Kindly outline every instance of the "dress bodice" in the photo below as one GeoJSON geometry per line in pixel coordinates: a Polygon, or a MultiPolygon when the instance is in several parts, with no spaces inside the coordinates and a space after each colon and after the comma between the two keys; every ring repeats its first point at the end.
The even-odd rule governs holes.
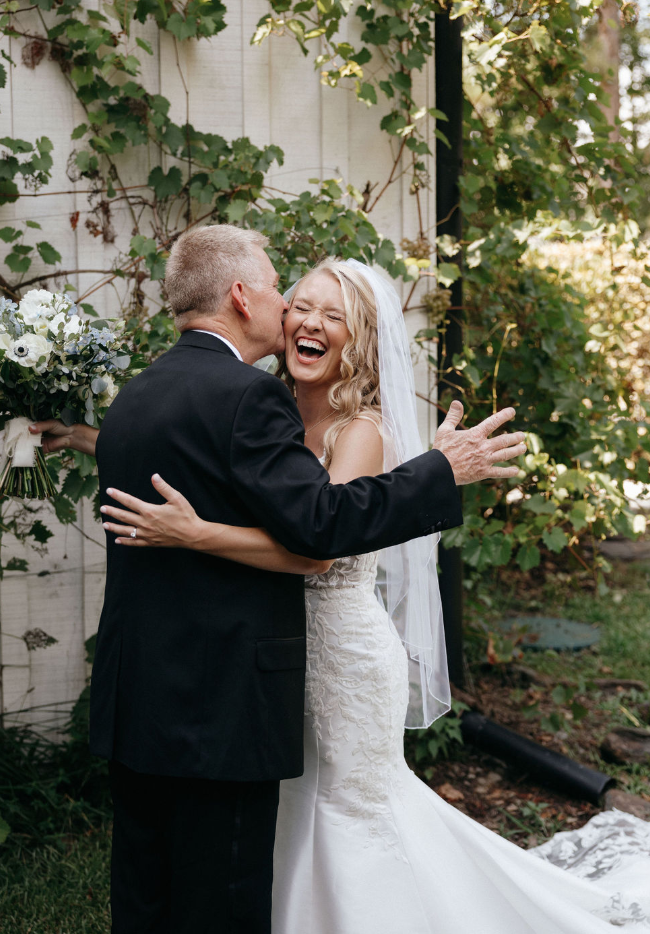
{"type": "Polygon", "coordinates": [[[305,586],[308,591],[322,591],[326,589],[346,589],[356,587],[373,590],[377,575],[378,552],[374,552],[363,555],[346,557],[335,560],[330,568],[326,573],[319,575],[311,575],[305,578],[305,586]]]}

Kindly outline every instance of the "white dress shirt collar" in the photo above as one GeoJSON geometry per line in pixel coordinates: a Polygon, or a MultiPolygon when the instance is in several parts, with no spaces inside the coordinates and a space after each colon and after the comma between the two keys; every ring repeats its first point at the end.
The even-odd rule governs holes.
{"type": "Polygon", "coordinates": [[[201,329],[191,329],[198,333],[202,333],[209,334],[214,337],[222,341],[234,354],[242,363],[243,359],[240,353],[234,345],[227,339],[221,335],[215,332],[201,329]]]}

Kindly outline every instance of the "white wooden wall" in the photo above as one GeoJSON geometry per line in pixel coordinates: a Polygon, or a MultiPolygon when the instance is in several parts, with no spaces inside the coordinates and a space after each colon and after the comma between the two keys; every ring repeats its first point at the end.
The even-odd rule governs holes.
{"type": "MultiPolygon", "coordinates": [[[[153,44],[155,56],[139,52],[144,67],[142,80],[151,92],[162,94],[172,101],[171,117],[181,124],[188,117],[197,129],[217,133],[229,140],[246,134],[258,145],[277,143],[285,152],[285,165],[272,171],[268,184],[295,194],[306,188],[310,177],[340,178],[362,189],[367,181],[384,183],[392,165],[390,142],[378,128],[380,113],[356,101],[351,91],[322,87],[311,63],[290,38],[275,38],[258,48],[249,44],[257,22],[269,9],[263,0],[229,0],[226,30],[212,40],[180,45],[178,66],[172,38],[150,26],[134,30],[153,44]],[[189,101],[184,93],[183,78],[189,89],[189,101]]],[[[0,704],[7,723],[32,722],[47,730],[56,729],[85,684],[84,640],[96,630],[102,602],[104,551],[102,530],[85,507],[75,527],[59,525],[46,503],[38,514],[54,532],[46,556],[28,554],[14,541],[3,541],[5,560],[12,554],[29,558],[30,572],[8,573],[0,588],[0,658],[3,674],[0,704]],[[56,645],[28,652],[22,634],[38,626],[58,640],[56,645]]],[[[71,183],[65,172],[72,128],[83,121],[83,113],[55,63],[45,58],[33,71],[20,62],[24,39],[11,39],[1,45],[17,64],[0,96],[0,135],[32,140],[44,134],[53,141],[55,165],[47,196],[23,198],[0,208],[0,227],[29,218],[42,224],[44,235],[63,254],[61,269],[108,270],[118,248],[127,249],[133,223],[125,207],[114,206],[115,245],[106,245],[83,226],[88,215],[87,182],[71,183]],[[72,229],[69,215],[80,212],[77,230],[72,229]]],[[[408,174],[391,186],[371,215],[372,223],[398,245],[403,236],[414,238],[418,229],[416,203],[408,191],[408,174]]],[[[117,162],[123,185],[142,183],[157,160],[156,152],[139,149],[136,156],[121,157],[117,162]]],[[[91,301],[100,313],[109,317],[119,312],[117,297],[111,286],[93,294],[91,301]]],[[[419,77],[418,97],[430,107],[435,106],[432,68],[419,77]]],[[[95,271],[67,278],[82,294],[102,277],[95,271]]],[[[435,211],[433,191],[422,193],[425,223],[434,235],[435,211]]],[[[21,29],[34,35],[42,31],[34,13],[21,15],[21,29]]],[[[431,438],[433,407],[424,405],[421,414],[422,435],[431,438]]],[[[417,366],[419,390],[430,391],[426,366],[417,366]]],[[[409,330],[414,333],[425,323],[417,311],[408,315],[409,330]]],[[[42,270],[34,263],[29,278],[42,270]]]]}

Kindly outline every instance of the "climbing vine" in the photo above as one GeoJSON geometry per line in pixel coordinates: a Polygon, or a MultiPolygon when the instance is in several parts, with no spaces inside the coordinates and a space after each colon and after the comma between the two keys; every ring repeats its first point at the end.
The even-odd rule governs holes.
{"type": "MultiPolygon", "coordinates": [[[[271,13],[260,22],[254,41],[290,34],[308,54],[310,42],[321,46],[313,61],[324,82],[334,87],[345,84],[370,106],[382,105],[381,128],[395,139],[396,168],[407,156],[414,198],[427,184],[433,143],[423,132],[425,114],[438,118],[437,146],[445,146],[444,115],[425,106],[417,77],[432,55],[432,26],[438,13],[464,17],[464,164],[459,203],[465,222],[462,241],[424,229],[401,244],[411,272],[438,285],[422,299],[432,321],[420,338],[444,345],[448,315],[463,315],[466,345],[447,373],[439,369],[440,353],[431,355],[442,402],[461,374],[463,399],[472,418],[484,417],[497,406],[516,405],[519,427],[529,431],[530,448],[516,482],[477,485],[467,493],[465,527],[446,534],[447,544],[462,546],[466,563],[480,571],[515,560],[524,571],[539,565],[543,553],[570,552],[577,563],[586,564],[581,545],[611,533],[633,535],[645,528],[642,516],[631,513],[623,488],[627,480],[647,482],[650,446],[646,428],[647,402],[625,370],[613,368],[604,344],[629,342],[629,324],[639,303],[617,304],[617,316],[604,309],[597,288],[585,289],[560,262],[542,267],[530,242],[601,243],[601,288],[612,290],[634,270],[639,289],[650,283],[648,260],[636,217],[643,215],[644,191],[638,179],[639,149],[635,125],[607,124],[602,73],[589,68],[587,44],[600,3],[542,2],[389,2],[357,7],[356,41],[337,41],[343,23],[351,17],[347,4],[275,1],[271,13]],[[459,255],[464,263],[464,307],[449,311],[449,286],[459,276],[459,255]],[[599,307],[603,319],[594,321],[594,308],[599,307]]],[[[628,33],[636,27],[636,4],[621,2],[621,25],[628,33]]],[[[593,549],[592,567],[606,567],[593,549]]],[[[627,39],[640,63],[639,44],[627,39]]],[[[372,205],[372,189],[366,186],[366,206],[372,205]]]]}
{"type": "MultiPolygon", "coordinates": [[[[464,399],[471,419],[483,417],[497,404],[517,404],[520,425],[531,433],[532,448],[515,483],[484,486],[468,499],[468,522],[448,540],[463,547],[467,562],[479,569],[516,559],[524,569],[539,564],[541,550],[571,550],[581,562],[580,542],[616,530],[630,532],[634,522],[621,491],[624,479],[647,479],[649,436],[638,433],[646,410],[622,372],[609,372],[600,356],[585,350],[591,338],[587,297],[565,272],[532,260],[530,241],[580,242],[594,236],[607,245],[606,260],[613,270],[615,252],[624,248],[643,265],[636,212],[644,191],[634,183],[636,154],[624,125],[615,136],[604,119],[601,75],[588,71],[582,42],[600,3],[557,0],[495,3],[490,0],[445,3],[403,0],[353,6],[347,0],[273,1],[251,37],[252,44],[295,40],[335,95],[345,89],[377,113],[378,126],[392,147],[393,165],[387,178],[315,179],[306,192],[280,193],[267,183],[267,172],[285,158],[279,146],[255,146],[247,137],[231,140],[170,117],[170,100],[147,89],[142,65],[154,50],[138,33],[138,24],[155,23],[172,44],[177,63],[179,46],[214,36],[227,27],[227,7],[217,0],[122,0],[91,10],[74,0],[6,0],[0,6],[0,30],[28,68],[38,68],[46,55],[55,62],[85,115],[72,134],[69,153],[53,153],[50,140],[0,139],[0,207],[25,197],[46,197],[54,158],[67,158],[68,178],[88,197],[87,233],[115,244],[115,211],[127,210],[132,230],[128,251],[116,246],[112,262],[76,300],[88,315],[94,315],[93,294],[117,286],[137,372],[174,341],[173,327],[164,309],[164,260],[177,235],[194,225],[227,221],[257,228],[270,237],[269,253],[286,286],[328,253],[371,261],[408,282],[406,309],[420,301],[430,313],[430,328],[420,336],[423,348],[444,344],[448,314],[464,314],[467,345],[450,372],[438,372],[441,404],[451,377],[462,373],[464,399]],[[466,222],[460,243],[425,226],[420,196],[430,186],[436,147],[446,147],[445,114],[427,104],[422,75],[433,54],[435,16],[465,17],[465,163],[459,205],[466,222]],[[373,211],[385,192],[406,174],[419,222],[397,247],[373,225],[373,211]],[[465,271],[465,307],[449,311],[449,287],[458,276],[461,255],[465,271]],[[136,184],[126,184],[135,167],[149,165],[136,184]]],[[[13,300],[36,283],[64,286],[81,270],[62,268],[54,231],[41,230],[36,222],[12,222],[0,228],[6,249],[0,287],[13,300]]],[[[87,458],[51,458],[61,482],[56,508],[61,521],[75,521],[75,504],[96,491],[96,480],[87,458]]],[[[0,77],[2,87],[14,62],[5,52],[0,77]]],[[[633,26],[634,4],[622,3],[623,17],[633,26]]],[[[621,321],[604,322],[613,340],[621,321]]]]}

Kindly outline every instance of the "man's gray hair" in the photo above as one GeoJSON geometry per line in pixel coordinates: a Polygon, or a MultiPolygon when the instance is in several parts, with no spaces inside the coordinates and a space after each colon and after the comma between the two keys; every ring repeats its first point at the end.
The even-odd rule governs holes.
{"type": "Polygon", "coordinates": [[[259,260],[252,249],[255,245],[264,248],[269,242],[267,237],[255,230],[244,229],[227,224],[195,228],[181,235],[172,248],[166,264],[165,288],[169,304],[175,316],[183,322],[198,316],[214,316],[218,310],[234,282],[239,281],[254,288],[260,284],[259,260]]]}

